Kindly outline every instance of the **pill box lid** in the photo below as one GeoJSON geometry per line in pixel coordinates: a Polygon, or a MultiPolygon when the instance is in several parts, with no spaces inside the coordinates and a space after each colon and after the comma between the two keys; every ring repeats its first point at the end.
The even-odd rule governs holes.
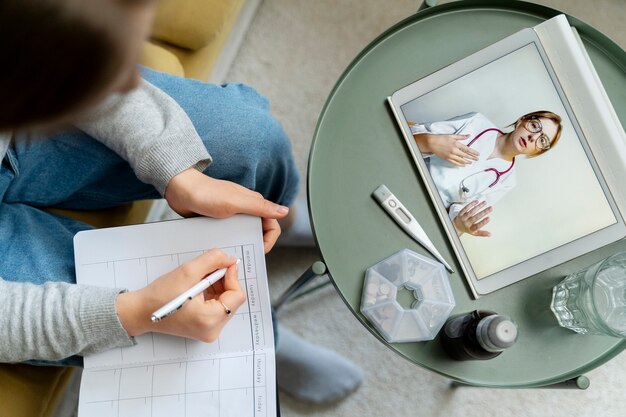
{"type": "Polygon", "coordinates": [[[390,342],[410,342],[432,340],[441,329],[455,305],[454,297],[450,286],[448,273],[443,265],[437,261],[418,254],[408,248],[400,251],[368,268],[365,274],[361,306],[361,311],[384,338],[390,342]],[[409,307],[402,307],[397,299],[398,289],[405,288],[415,293],[416,301],[409,307]]]}

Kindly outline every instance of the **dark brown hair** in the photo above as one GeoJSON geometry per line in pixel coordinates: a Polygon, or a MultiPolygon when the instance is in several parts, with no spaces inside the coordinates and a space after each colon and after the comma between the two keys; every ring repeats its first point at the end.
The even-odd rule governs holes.
{"type": "Polygon", "coordinates": [[[0,48],[5,58],[0,68],[0,131],[28,128],[63,120],[66,116],[82,109],[109,85],[119,72],[126,59],[124,40],[129,29],[122,12],[114,0],[0,0],[0,48]]]}

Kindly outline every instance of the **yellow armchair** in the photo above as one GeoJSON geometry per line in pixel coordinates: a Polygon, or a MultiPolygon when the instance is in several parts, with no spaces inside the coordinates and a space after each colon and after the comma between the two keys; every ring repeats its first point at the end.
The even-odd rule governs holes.
{"type": "Polygon", "coordinates": [[[160,0],[156,15],[150,44],[144,55],[144,62],[150,67],[170,73],[204,81],[221,82],[250,20],[260,0],[251,1],[237,0],[160,0]]]}
{"type": "MultiPolygon", "coordinates": [[[[152,36],[146,44],[141,63],[158,71],[205,81],[221,82],[260,0],[160,0],[152,36]]],[[[60,367],[39,367],[22,364],[0,364],[0,415],[16,417],[51,417],[55,415],[75,369],[60,367]]],[[[98,227],[105,227],[144,222],[152,201],[141,201],[112,209],[89,211],[74,211],[54,209],[50,211],[76,218],[98,227]]]]}

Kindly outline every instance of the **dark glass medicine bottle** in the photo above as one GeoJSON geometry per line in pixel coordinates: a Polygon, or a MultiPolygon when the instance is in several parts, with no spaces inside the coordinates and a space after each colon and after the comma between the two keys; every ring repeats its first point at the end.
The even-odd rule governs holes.
{"type": "Polygon", "coordinates": [[[499,355],[507,348],[513,345],[517,339],[518,332],[516,324],[507,316],[499,315],[492,311],[476,310],[469,313],[452,317],[445,323],[441,340],[445,351],[448,355],[457,360],[485,360],[493,358],[499,355]]]}

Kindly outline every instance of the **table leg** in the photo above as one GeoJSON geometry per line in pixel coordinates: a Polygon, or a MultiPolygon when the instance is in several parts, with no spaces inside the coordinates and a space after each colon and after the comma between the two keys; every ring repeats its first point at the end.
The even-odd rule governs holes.
{"type": "Polygon", "coordinates": [[[436,6],[437,4],[437,0],[424,0],[421,4],[417,11],[419,11],[423,10],[429,7],[436,6]]]}
{"type": "Polygon", "coordinates": [[[313,279],[326,273],[326,265],[320,261],[316,261],[273,303],[273,307],[276,312],[298,292],[303,287],[313,279]]]}
{"type": "MultiPolygon", "coordinates": [[[[583,375],[558,383],[550,385],[535,387],[530,388],[537,389],[573,389],[586,390],[590,385],[590,381],[588,377],[583,375]]],[[[454,381],[449,384],[451,388],[467,387],[478,388],[489,388],[487,387],[482,387],[477,385],[467,384],[460,382],[454,381]]]]}
{"type": "Polygon", "coordinates": [[[550,385],[538,388],[555,389],[575,389],[586,390],[590,385],[590,381],[588,377],[582,375],[577,377],[564,381],[560,383],[550,385]]]}

